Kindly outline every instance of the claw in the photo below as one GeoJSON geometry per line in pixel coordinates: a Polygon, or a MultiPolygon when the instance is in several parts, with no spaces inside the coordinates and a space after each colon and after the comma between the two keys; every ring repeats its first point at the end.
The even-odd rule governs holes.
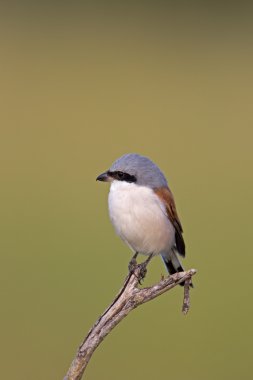
{"type": "Polygon", "coordinates": [[[137,261],[136,259],[138,255],[138,252],[136,252],[132,258],[128,265],[128,267],[130,274],[133,274],[135,269],[136,269],[137,265],[137,261]]]}
{"type": "Polygon", "coordinates": [[[145,262],[142,263],[138,265],[140,266],[138,266],[140,271],[139,272],[138,281],[141,286],[142,282],[144,279],[147,273],[147,263],[145,262]]]}
{"type": "Polygon", "coordinates": [[[136,259],[131,259],[131,260],[128,265],[128,269],[131,274],[133,274],[137,266],[137,262],[136,259]]]}
{"type": "Polygon", "coordinates": [[[129,271],[130,274],[134,274],[135,276],[135,271],[138,266],[139,272],[138,276],[136,276],[140,285],[142,284],[142,280],[145,278],[147,271],[147,266],[149,262],[153,256],[153,254],[150,254],[148,258],[143,263],[139,264],[137,264],[136,257],[137,259],[138,252],[136,252],[129,263],[128,267],[129,271]]]}

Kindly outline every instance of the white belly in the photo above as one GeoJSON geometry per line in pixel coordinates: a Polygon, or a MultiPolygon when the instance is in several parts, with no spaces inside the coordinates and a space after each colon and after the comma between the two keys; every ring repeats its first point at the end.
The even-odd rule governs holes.
{"type": "Polygon", "coordinates": [[[136,185],[132,183],[128,183],[119,181],[114,181],[111,185],[109,195],[109,212],[112,223],[117,233],[131,248],[135,252],[146,254],[158,254],[162,252],[169,252],[171,248],[175,243],[175,232],[174,228],[166,214],[165,207],[153,190],[146,187],[136,185]]]}

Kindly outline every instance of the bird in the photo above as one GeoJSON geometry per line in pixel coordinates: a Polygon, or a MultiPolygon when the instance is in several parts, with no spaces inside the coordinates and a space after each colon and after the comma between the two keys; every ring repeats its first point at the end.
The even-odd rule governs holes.
{"type": "Polygon", "coordinates": [[[148,255],[147,264],[153,256],[160,255],[170,276],[175,273],[185,271],[178,256],[185,257],[185,243],[183,237],[183,229],[177,212],[174,198],[164,174],[156,164],[147,157],[134,153],[130,153],[122,156],[115,161],[108,170],[99,175],[95,180],[110,183],[110,188],[108,199],[109,216],[116,232],[120,237],[130,248],[135,253],[130,263],[136,263],[136,258],[138,254],[148,255]]]}

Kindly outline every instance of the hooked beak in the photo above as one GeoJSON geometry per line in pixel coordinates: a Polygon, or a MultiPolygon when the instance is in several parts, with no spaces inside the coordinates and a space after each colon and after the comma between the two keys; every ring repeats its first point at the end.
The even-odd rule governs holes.
{"type": "Polygon", "coordinates": [[[96,178],[96,181],[110,182],[112,179],[108,173],[109,172],[105,172],[101,174],[96,178]]]}

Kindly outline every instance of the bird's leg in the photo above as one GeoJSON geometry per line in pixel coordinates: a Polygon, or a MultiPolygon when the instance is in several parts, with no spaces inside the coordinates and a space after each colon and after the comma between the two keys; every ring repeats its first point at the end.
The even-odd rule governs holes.
{"type": "Polygon", "coordinates": [[[139,279],[139,284],[141,284],[141,281],[145,278],[147,271],[147,266],[151,259],[152,259],[153,255],[153,253],[151,253],[148,257],[143,263],[139,264],[140,272],[139,278],[138,281],[139,279]]]}
{"type": "Polygon", "coordinates": [[[130,273],[133,273],[137,265],[137,261],[136,259],[138,255],[138,252],[136,252],[133,256],[130,262],[129,263],[128,268],[130,273]]]}

